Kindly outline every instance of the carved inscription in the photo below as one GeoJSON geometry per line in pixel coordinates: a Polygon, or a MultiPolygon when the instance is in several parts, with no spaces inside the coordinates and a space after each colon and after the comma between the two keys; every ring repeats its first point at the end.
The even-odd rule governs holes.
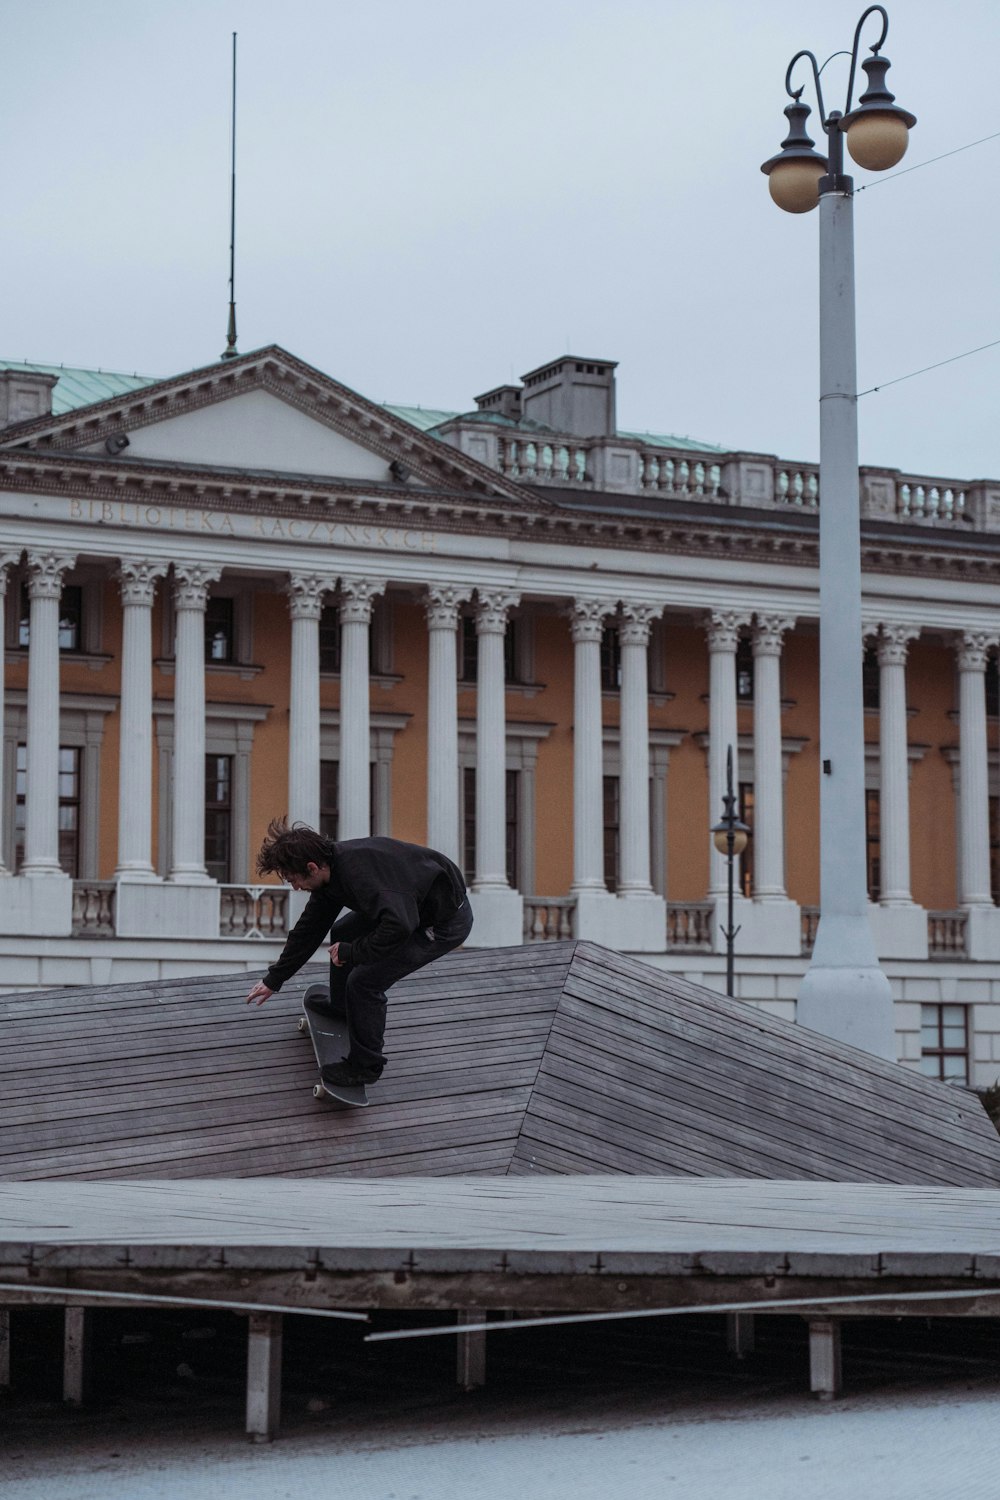
{"type": "Polygon", "coordinates": [[[69,500],[69,519],[95,525],[120,526],[157,531],[185,531],[243,538],[315,543],[325,546],[355,546],[427,552],[436,550],[435,533],[390,526],[344,523],[320,519],[237,514],[192,508],[80,499],[69,500]]]}

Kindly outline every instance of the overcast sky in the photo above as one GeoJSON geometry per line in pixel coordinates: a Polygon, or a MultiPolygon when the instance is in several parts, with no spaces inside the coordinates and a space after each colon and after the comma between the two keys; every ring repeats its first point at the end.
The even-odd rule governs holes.
{"type": "MultiPolygon", "coordinates": [[[[239,31],[237,293],[240,352],[276,342],[373,399],[466,410],[476,394],[566,352],[618,360],[618,425],[806,460],[817,459],[817,214],[790,216],[773,207],[759,167],[785,136],[783,72],[799,47],[826,56],[850,45],[863,4],[828,0],[162,0],[0,0],[0,116],[3,120],[0,355],[167,376],[214,360],[224,348],[228,299],[230,34],[239,31]]],[[[856,170],[856,227],[860,389],[1000,338],[1000,139],[890,180],[856,170]]],[[[995,0],[890,0],[889,86],[918,119],[904,168],[999,131],[1000,4],[995,0]]],[[[861,400],[861,461],[944,477],[1000,477],[1000,346],[861,400]]],[[[829,109],[847,92],[843,57],[823,73],[829,109]]]]}

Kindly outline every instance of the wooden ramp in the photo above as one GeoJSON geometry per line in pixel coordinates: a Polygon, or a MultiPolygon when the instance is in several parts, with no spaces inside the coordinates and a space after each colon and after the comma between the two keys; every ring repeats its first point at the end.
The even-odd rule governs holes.
{"type": "Polygon", "coordinates": [[[457,952],[400,984],[391,993],[387,1047],[391,1062],[366,1111],[338,1111],[312,1098],[315,1067],[310,1044],[296,1030],[302,992],[315,975],[300,975],[261,1009],[244,1006],[248,976],[230,975],[93,989],[77,988],[0,998],[0,1179],[177,1179],[181,1178],[601,1174],[727,1177],[979,1187],[1000,1185],[1000,1139],[974,1096],[940,1085],[588,942],[457,952]]]}

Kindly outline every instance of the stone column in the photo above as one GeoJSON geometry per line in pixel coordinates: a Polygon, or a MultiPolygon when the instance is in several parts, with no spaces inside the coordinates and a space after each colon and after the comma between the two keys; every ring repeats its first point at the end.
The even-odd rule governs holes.
{"type": "Polygon", "coordinates": [[[205,614],[209,585],[219,579],[222,569],[199,563],[183,564],[174,566],[175,650],[174,745],[173,762],[173,852],[169,880],[182,884],[213,884],[207,874],[204,861],[205,789],[205,614]]]}
{"type": "Polygon", "coordinates": [[[457,697],[457,633],[460,604],[469,598],[470,590],[450,585],[429,585],[424,597],[428,637],[427,844],[461,864],[459,809],[457,697]]]}
{"type": "Polygon", "coordinates": [[[375,598],[387,587],[385,580],[358,578],[341,580],[340,616],[342,629],[341,650],[339,803],[339,839],[369,837],[371,828],[370,757],[369,627],[375,598]]]}
{"type": "Polygon", "coordinates": [[[992,906],[990,874],[987,732],[985,701],[985,675],[989,649],[996,644],[994,637],[978,631],[967,631],[957,638],[960,685],[960,765],[959,780],[960,826],[959,903],[962,907],[992,906]]]}
{"type": "Polygon", "coordinates": [[[506,796],[506,743],[504,641],[509,610],[518,604],[520,596],[501,590],[477,590],[476,626],[477,638],[476,869],[473,887],[477,892],[507,890],[505,820],[506,796]]]}
{"type": "Polygon", "coordinates": [[[754,880],[753,897],[762,901],[786,899],[784,852],[783,772],[781,736],[780,665],[783,637],[794,625],[794,618],[757,614],[753,631],[754,677],[754,880]]]}
{"type": "Polygon", "coordinates": [[[288,812],[290,821],[303,821],[313,828],[318,828],[320,805],[320,676],[319,625],[325,594],[335,586],[335,578],[314,573],[290,574],[287,589],[291,627],[288,812]]]}
{"type": "MultiPolygon", "coordinates": [[[[723,798],[726,788],[726,770],[727,750],[732,745],[735,769],[738,754],[735,661],[740,629],[749,623],[750,614],[731,611],[712,611],[705,619],[710,659],[709,794],[709,828],[723,816],[723,798]]],[[[709,840],[710,856],[709,897],[718,899],[726,893],[726,858],[714,848],[710,834],[705,833],[709,840]]]]}
{"type": "Polygon", "coordinates": [[[152,805],[152,656],[151,617],[157,579],[165,574],[168,564],[136,558],[122,558],[117,576],[122,598],[122,648],[119,755],[118,856],[115,878],[133,880],[152,880],[156,878],[151,858],[152,805]]]}
{"type": "Polygon", "coordinates": [[[59,605],[64,575],[76,564],[74,556],[51,552],[28,551],[30,620],[27,714],[27,760],[25,852],[20,874],[33,876],[60,875],[58,840],[58,795],[60,722],[59,661],[59,605]]]}
{"type": "MultiPolygon", "coordinates": [[[[909,775],[905,669],[909,643],[919,635],[919,627],[883,624],[876,645],[880,671],[879,690],[880,716],[881,906],[912,905],[910,874],[909,775]]],[[[985,747],[985,701],[984,697],[983,742],[985,747]]]]}
{"type": "Polygon", "coordinates": [[[3,784],[5,706],[4,697],[5,675],[5,651],[6,627],[5,616],[9,569],[19,561],[20,553],[11,551],[0,551],[0,878],[10,875],[3,858],[4,838],[4,812],[6,801],[6,789],[3,784]]]}
{"type": "Polygon", "coordinates": [[[648,648],[652,621],[659,612],[654,605],[627,602],[622,608],[619,626],[621,657],[620,720],[620,790],[621,830],[619,895],[652,894],[650,860],[650,803],[649,786],[650,764],[648,698],[648,648]]]}
{"type": "Polygon", "coordinates": [[[573,894],[578,896],[584,892],[606,893],[603,871],[603,745],[600,668],[600,648],[605,618],[616,609],[612,600],[578,600],[570,608],[571,634],[574,645],[574,732],[573,751],[574,839],[573,894]]]}

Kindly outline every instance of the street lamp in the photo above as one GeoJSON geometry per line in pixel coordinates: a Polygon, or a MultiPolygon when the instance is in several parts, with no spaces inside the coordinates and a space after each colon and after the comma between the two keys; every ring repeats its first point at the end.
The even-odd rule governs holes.
{"type": "Polygon", "coordinates": [[[889,60],[879,55],[888,30],[887,12],[876,4],[863,12],[854,34],[845,110],[825,112],[817,61],[812,51],[798,51],[786,71],[788,134],[779,153],[762,165],[774,202],[790,213],[820,208],[820,726],[821,752],[820,829],[821,917],[811,961],[798,996],[797,1019],[806,1026],[881,1056],[895,1059],[892,1000],[889,983],[879,967],[868,916],[865,849],[860,534],[853,232],[853,181],[843,171],[843,139],[855,161],[872,170],[887,170],[902,158],[915,117],[896,106],[885,82],[889,60]],[[809,108],[801,102],[802,88],[791,89],[792,72],[802,58],[811,63],[822,127],[827,137],[827,155],[818,154],[805,129],[809,108]],[[881,16],[881,34],[862,64],[869,84],[853,110],[851,104],[862,28],[870,15],[881,16]]]}
{"type": "Polygon", "coordinates": [[[726,792],[723,797],[724,810],[721,820],[711,829],[715,849],[727,859],[728,904],[727,909],[727,926],[721,929],[727,945],[727,984],[726,993],[731,997],[734,993],[734,941],[740,927],[734,927],[734,864],[737,857],[742,854],[747,845],[750,832],[749,828],[738,816],[735,810],[736,798],[733,787],[733,757],[732,744],[727,749],[726,778],[726,792]]]}

